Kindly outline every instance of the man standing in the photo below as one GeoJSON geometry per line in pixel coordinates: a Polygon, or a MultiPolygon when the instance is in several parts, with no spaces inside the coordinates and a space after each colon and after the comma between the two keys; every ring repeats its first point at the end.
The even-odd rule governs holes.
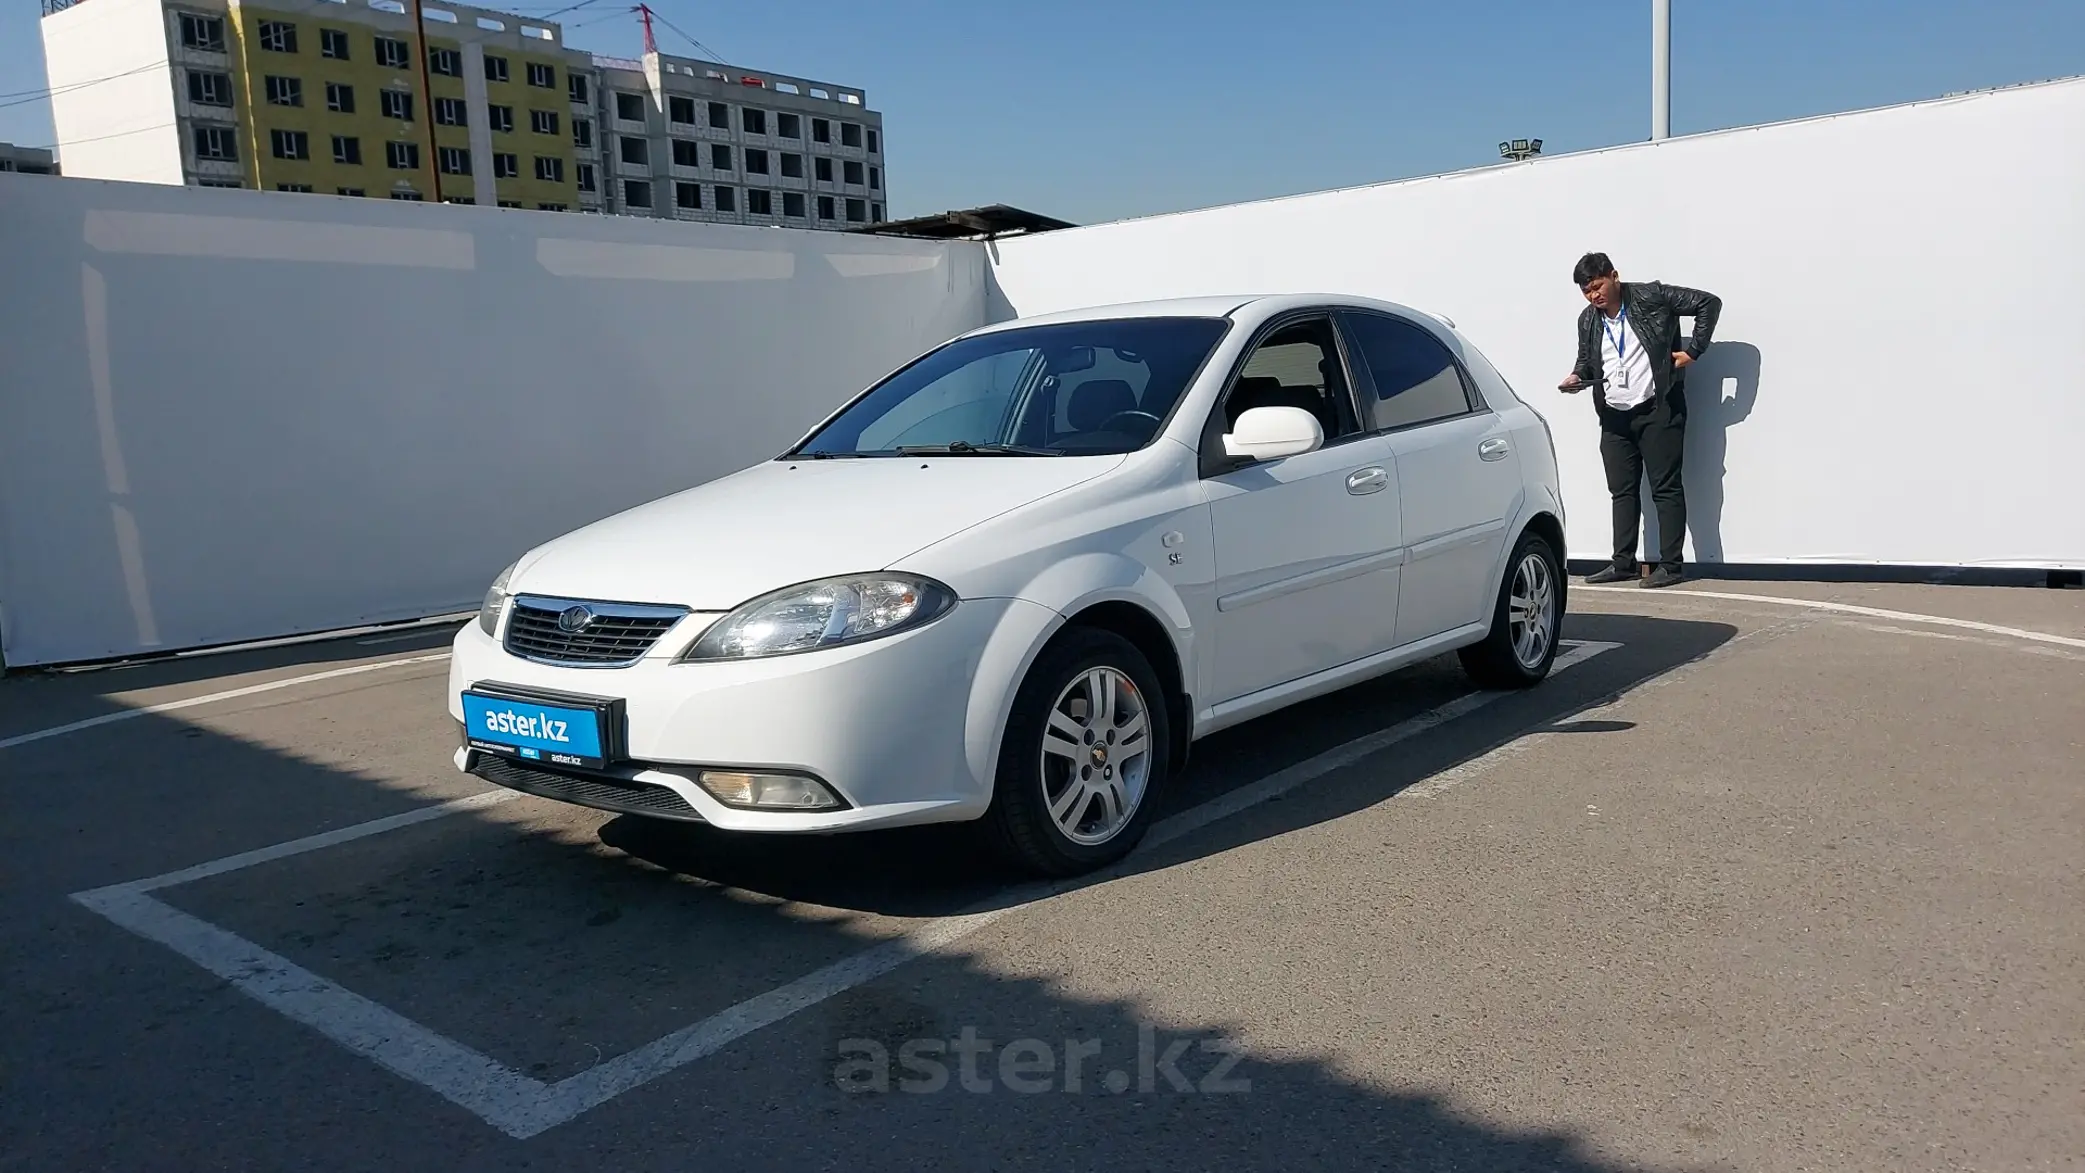
{"type": "Polygon", "coordinates": [[[1684,371],[1709,347],[1721,306],[1720,298],[1699,290],[1659,283],[1623,283],[1605,253],[1588,253],[1574,266],[1573,279],[1590,305],[1580,314],[1576,364],[1558,389],[1573,393],[1590,384],[1600,388],[1595,404],[1601,426],[1600,450],[1613,503],[1614,554],[1611,564],[1585,579],[1595,584],[1638,578],[1636,555],[1640,515],[1638,483],[1648,469],[1660,538],[1657,565],[1643,585],[1660,588],[1682,581],[1685,508],[1682,469],[1685,420],[1684,371]],[[1692,336],[1681,346],[1679,318],[1694,318],[1692,336]]]}

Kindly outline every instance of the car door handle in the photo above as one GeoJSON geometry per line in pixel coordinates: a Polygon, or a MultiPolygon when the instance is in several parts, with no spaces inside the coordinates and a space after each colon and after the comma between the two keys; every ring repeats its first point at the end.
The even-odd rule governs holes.
{"type": "Polygon", "coordinates": [[[1508,441],[1502,438],[1491,438],[1480,444],[1478,451],[1480,459],[1487,461],[1496,461],[1504,458],[1511,451],[1508,441]]]}
{"type": "Polygon", "coordinates": [[[1388,485],[1388,475],[1385,469],[1378,467],[1369,467],[1351,473],[1346,482],[1348,493],[1355,495],[1365,495],[1378,492],[1388,485]]]}

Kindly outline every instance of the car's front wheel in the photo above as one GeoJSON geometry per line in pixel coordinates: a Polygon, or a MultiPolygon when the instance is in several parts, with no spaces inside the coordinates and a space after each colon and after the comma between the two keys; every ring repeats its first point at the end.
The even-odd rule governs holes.
{"type": "Polygon", "coordinates": [[[1146,658],[1127,639],[1099,629],[1074,629],[1049,645],[1031,668],[1013,702],[1000,753],[993,802],[985,822],[1002,855],[1025,870],[1058,877],[1085,873],[1121,859],[1140,841],[1156,813],[1158,790],[1169,772],[1170,716],[1161,684],[1146,658]]]}
{"type": "Polygon", "coordinates": [[[1480,687],[1498,689],[1527,688],[1545,679],[1554,660],[1563,616],[1562,566],[1550,543],[1538,533],[1529,530],[1516,544],[1495,602],[1490,635],[1482,642],[1462,649],[1458,655],[1466,672],[1480,687]]]}

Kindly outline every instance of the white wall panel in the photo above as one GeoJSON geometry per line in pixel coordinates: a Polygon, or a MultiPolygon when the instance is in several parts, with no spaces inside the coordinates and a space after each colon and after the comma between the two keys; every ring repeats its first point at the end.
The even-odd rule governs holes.
{"type": "Polygon", "coordinates": [[[977,246],[638,219],[0,175],[0,246],[11,292],[0,325],[0,624],[10,666],[63,662],[321,630],[473,607],[493,574],[529,547],[578,525],[767,458],[888,368],[983,320],[983,255],[977,246]]]}
{"type": "Polygon", "coordinates": [[[2072,82],[999,242],[984,247],[768,229],[0,175],[0,245],[11,289],[0,338],[0,643],[11,665],[54,663],[312,631],[472,607],[490,575],[528,547],[582,523],[763,459],[864,384],[922,349],[991,317],[1147,297],[1226,291],[1354,291],[1438,309],[1462,326],[1555,426],[1568,491],[1572,556],[1605,556],[1609,515],[1591,404],[1550,390],[1569,365],[1578,299],[1567,272],[1582,250],[1609,250],[1627,275],[1697,284],[1725,297],[1719,343],[1690,381],[1690,557],[1726,561],[2085,567],[2078,467],[2085,426],[2085,83],[2072,82]]]}
{"type": "MultiPolygon", "coordinates": [[[[184,183],[184,144],[177,125],[177,96],[185,105],[187,78],[169,59],[169,30],[177,28],[159,0],[97,0],[73,5],[39,20],[56,140],[63,175],[178,185],[184,183]]],[[[208,110],[230,126],[231,109],[208,110]]],[[[227,42],[234,36],[227,16],[227,42]]]]}
{"type": "Polygon", "coordinates": [[[1451,317],[1553,425],[1566,483],[1570,555],[1598,559],[1610,553],[1610,515],[1591,402],[1552,389],[1573,364],[1575,316],[1584,305],[1568,274],[1582,251],[1608,251],[1626,279],[1659,279],[1706,288],[1725,299],[1715,347],[1689,378],[1689,557],[1725,562],[2085,567],[2085,520],[2078,468],[2085,440],[2085,81],[2071,81],[1816,120],[1672,140],[1424,179],[1039,235],[997,244],[993,317],[1165,296],[1246,292],[1353,292],[1429,308],[1451,317]]]}

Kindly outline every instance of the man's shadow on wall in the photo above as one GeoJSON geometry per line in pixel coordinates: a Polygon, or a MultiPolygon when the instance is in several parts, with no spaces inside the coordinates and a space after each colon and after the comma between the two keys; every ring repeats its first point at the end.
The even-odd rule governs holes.
{"type": "MultiPolygon", "coordinates": [[[[1691,562],[1720,563],[1726,559],[1722,532],[1729,429],[1747,419],[1756,403],[1761,373],[1761,351],[1748,342],[1715,342],[1685,372],[1684,392],[1687,408],[1683,474],[1687,511],[1687,529],[1692,541],[1691,562]]],[[[1648,474],[1640,487],[1640,499],[1644,506],[1644,552],[1654,560],[1658,546],[1655,510],[1648,474]]]]}

